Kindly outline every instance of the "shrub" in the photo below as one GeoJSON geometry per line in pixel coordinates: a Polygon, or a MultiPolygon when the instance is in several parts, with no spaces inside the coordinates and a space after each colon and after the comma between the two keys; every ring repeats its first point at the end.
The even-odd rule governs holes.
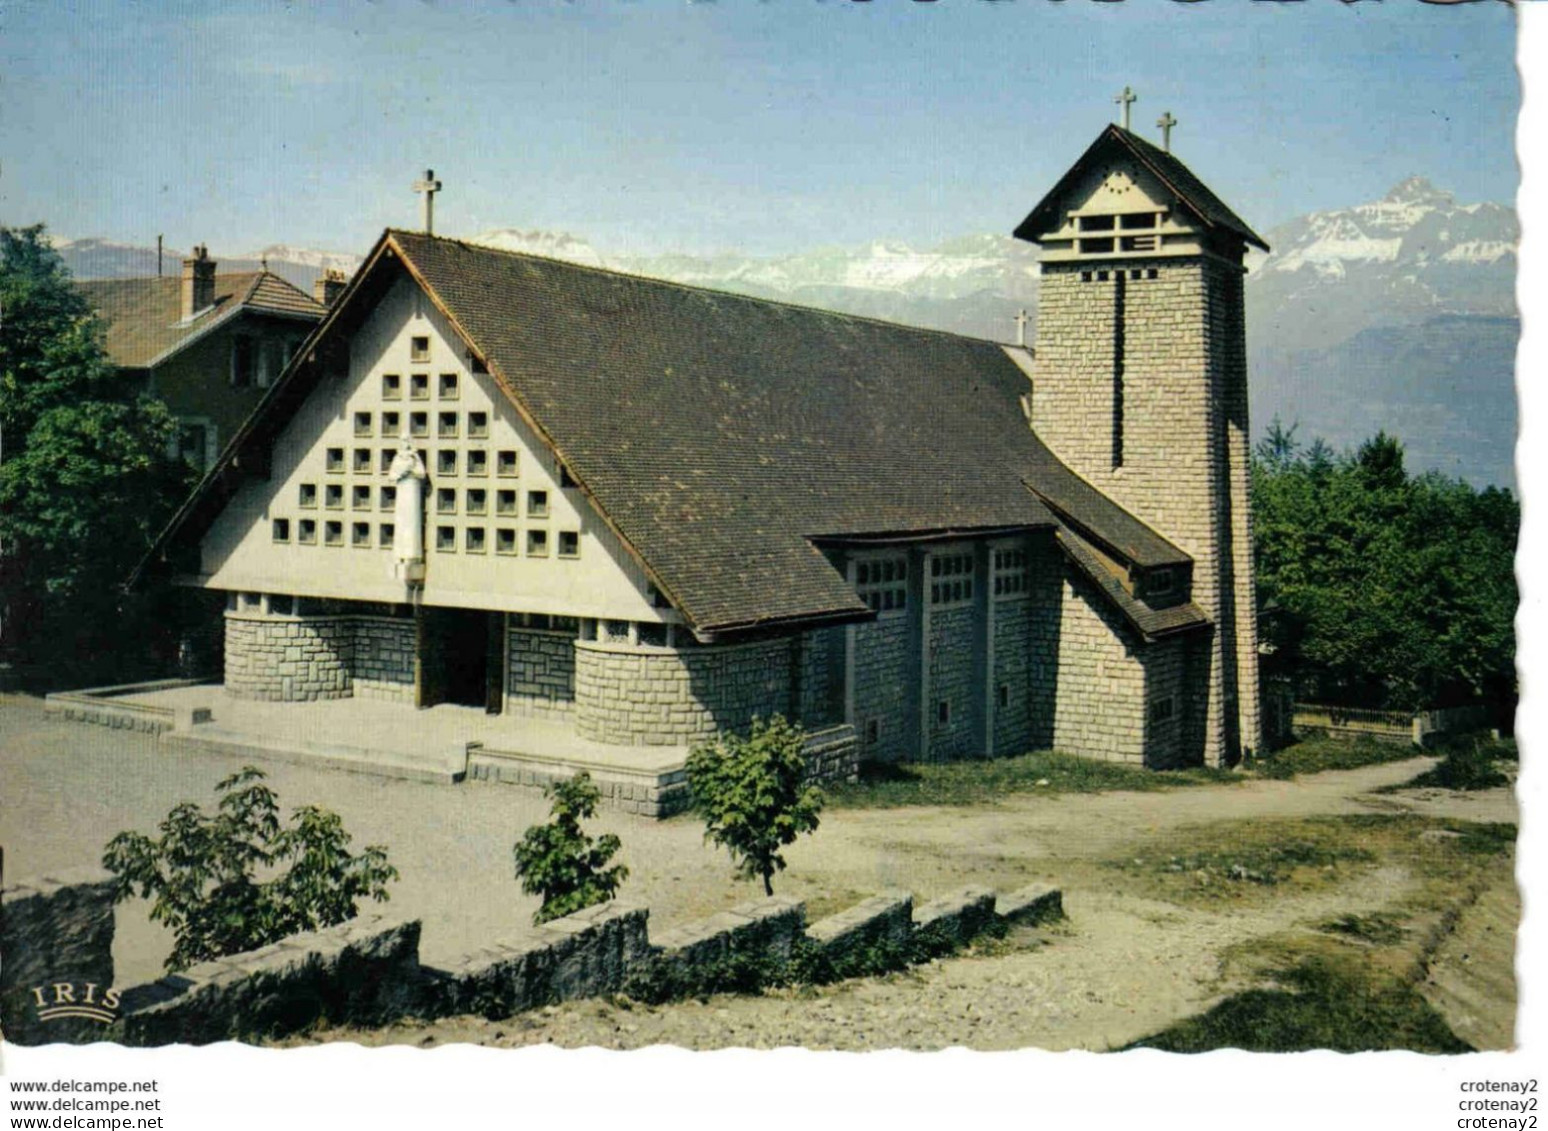
{"type": "Polygon", "coordinates": [[[1508,779],[1495,766],[1496,749],[1493,745],[1479,742],[1469,742],[1451,745],[1441,762],[1409,783],[1412,787],[1434,787],[1459,790],[1482,790],[1506,784],[1508,779]]]}
{"type": "Polygon", "coordinates": [[[525,893],[542,896],[544,902],[533,918],[535,926],[611,899],[628,875],[628,868],[620,864],[609,867],[608,863],[621,846],[619,838],[611,833],[594,839],[581,830],[580,821],[593,817],[601,794],[585,771],[572,778],[544,788],[551,801],[551,823],[529,827],[514,848],[515,870],[525,893]]]}
{"type": "Polygon", "coordinates": [[[136,895],[154,899],[150,917],[171,927],[177,940],[165,967],[170,973],[219,957],[256,949],[297,933],[335,925],[354,917],[359,899],[387,900],[387,884],[399,877],[382,846],[369,846],[356,856],[346,849],[351,839],[337,814],[311,805],[296,809],[289,827],[280,825],[277,795],[263,783],[264,773],[250,766],[216,784],[219,811],[211,817],[190,801],[175,806],[159,826],[162,835],[157,840],[136,832],[120,832],[106,846],[102,864],[117,877],[117,901],[136,895]]]}
{"type": "Polygon", "coordinates": [[[772,895],[772,875],[786,866],[779,849],[817,828],[823,801],[821,790],[805,785],[804,731],[777,714],[766,721],[754,718],[747,738],[728,733],[691,751],[686,767],[693,808],[706,822],[706,839],[727,848],[742,879],[762,878],[766,895],[772,895]]]}

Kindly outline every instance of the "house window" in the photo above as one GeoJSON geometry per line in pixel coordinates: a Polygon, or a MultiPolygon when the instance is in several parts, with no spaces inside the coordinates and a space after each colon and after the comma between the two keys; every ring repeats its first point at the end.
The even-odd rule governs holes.
{"type": "Polygon", "coordinates": [[[996,598],[1007,598],[1027,595],[1029,588],[1028,552],[1024,549],[995,549],[992,556],[993,570],[993,593],[996,598]]]}
{"type": "Polygon", "coordinates": [[[411,341],[411,360],[418,362],[423,361],[428,361],[430,356],[430,340],[428,336],[412,336],[411,341]]]}
{"type": "Polygon", "coordinates": [[[369,412],[355,412],[354,417],[354,433],[356,437],[369,438],[373,433],[373,414],[369,412]]]}
{"type": "Polygon", "coordinates": [[[939,700],[937,704],[936,720],[938,727],[944,728],[950,726],[951,716],[951,707],[950,700],[939,700]]]}
{"type": "Polygon", "coordinates": [[[865,722],[864,739],[866,746],[874,746],[878,744],[881,738],[882,728],[880,719],[872,718],[865,722]]]}
{"type": "Polygon", "coordinates": [[[456,439],[459,432],[459,414],[455,412],[441,412],[438,416],[437,436],[441,439],[456,439]]]}
{"type": "Polygon", "coordinates": [[[488,437],[488,412],[469,412],[468,417],[468,434],[470,438],[480,439],[488,437]]]}
{"type": "Polygon", "coordinates": [[[394,509],[396,500],[396,486],[384,486],[379,489],[379,509],[383,511],[390,511],[394,509]]]}
{"type": "Polygon", "coordinates": [[[367,522],[353,522],[351,541],[354,548],[371,548],[371,524],[367,522]]]}
{"type": "Polygon", "coordinates": [[[429,396],[429,375],[422,373],[416,373],[410,375],[410,398],[416,400],[427,400],[429,396]]]}
{"type": "Polygon", "coordinates": [[[465,547],[467,552],[481,554],[485,552],[486,538],[485,528],[480,527],[470,527],[465,530],[465,547]]]}
{"type": "Polygon", "coordinates": [[[343,509],[343,486],[339,484],[326,484],[325,489],[325,506],[329,509],[343,509]]]}
{"type": "Polygon", "coordinates": [[[324,525],[324,545],[333,547],[342,546],[343,542],[343,524],[339,521],[327,521],[324,525]]]}
{"type": "Polygon", "coordinates": [[[343,448],[326,448],[325,459],[325,465],[327,473],[342,474],[345,469],[345,457],[343,448]]]}
{"type": "Polygon", "coordinates": [[[1010,703],[1010,685],[1003,683],[998,686],[997,697],[997,701],[999,708],[1004,709],[1009,707],[1010,703]]]}
{"type": "Polygon", "coordinates": [[[577,531],[560,531],[558,534],[557,555],[562,558],[577,558],[579,554],[579,536],[577,531]]]}
{"type": "Polygon", "coordinates": [[[1164,723],[1172,720],[1175,716],[1175,696],[1169,695],[1152,701],[1149,708],[1149,719],[1152,724],[1164,723]]]}
{"type": "Polygon", "coordinates": [[[400,434],[401,422],[401,413],[394,411],[382,412],[381,421],[381,436],[386,437],[395,437],[400,434]]]}
{"type": "Polygon", "coordinates": [[[907,608],[907,579],[908,567],[906,557],[899,555],[894,557],[861,560],[856,563],[856,590],[859,597],[873,610],[879,612],[899,611],[907,608]]]}
{"type": "Polygon", "coordinates": [[[400,400],[402,396],[402,379],[400,374],[384,374],[382,378],[382,397],[386,400],[400,400]]]}
{"type": "Polygon", "coordinates": [[[444,400],[457,399],[459,394],[459,384],[458,375],[454,373],[442,373],[439,377],[438,394],[439,398],[444,400]]]}
{"type": "Polygon", "coordinates": [[[473,515],[481,515],[486,513],[487,507],[487,492],[483,489],[469,489],[466,493],[466,513],[473,515]]]}
{"type": "Polygon", "coordinates": [[[527,555],[533,557],[546,557],[548,553],[548,539],[546,530],[534,529],[527,532],[527,555]]]}
{"type": "Polygon", "coordinates": [[[353,452],[353,470],[358,474],[370,474],[372,469],[372,448],[356,448],[353,452]]]}
{"type": "Polygon", "coordinates": [[[1169,596],[1175,592],[1177,585],[1176,572],[1170,568],[1155,569],[1149,574],[1147,588],[1149,597],[1158,597],[1169,596]]]}
{"type": "Polygon", "coordinates": [[[205,469],[209,461],[211,445],[209,441],[210,427],[204,424],[180,422],[175,443],[175,456],[201,471],[205,469]]]}
{"type": "Polygon", "coordinates": [[[251,337],[244,335],[235,335],[232,339],[231,368],[230,380],[233,387],[246,388],[253,386],[254,374],[254,342],[251,337]]]}
{"type": "Polygon", "coordinates": [[[496,492],[496,513],[500,515],[513,516],[517,514],[517,491],[503,489],[496,492]]]}
{"type": "Polygon", "coordinates": [[[372,488],[368,485],[357,484],[351,488],[351,508],[357,510],[371,509],[372,499],[372,488]]]}
{"type": "Polygon", "coordinates": [[[271,594],[269,598],[269,614],[276,616],[291,616],[295,615],[296,598],[291,595],[277,595],[271,594]]]}
{"type": "Polygon", "coordinates": [[[291,538],[290,520],[283,518],[277,518],[272,521],[272,533],[273,541],[277,543],[288,543],[291,538]]]}
{"type": "Polygon", "coordinates": [[[312,545],[316,543],[316,520],[308,518],[302,518],[298,524],[298,543],[312,545]]]}
{"type": "Polygon", "coordinates": [[[497,454],[496,470],[498,475],[504,477],[514,477],[518,475],[518,458],[516,450],[500,450],[497,454]]]}
{"type": "Polygon", "coordinates": [[[380,548],[389,549],[392,547],[395,539],[395,525],[392,523],[381,523],[378,527],[378,544],[380,548]]]}
{"type": "Polygon", "coordinates": [[[528,492],[527,499],[527,513],[529,517],[539,518],[547,517],[549,512],[547,492],[542,490],[533,490],[528,492]]]}
{"type": "Polygon", "coordinates": [[[515,528],[507,527],[496,528],[496,554],[513,555],[517,552],[517,533],[515,528]]]}
{"type": "Polygon", "coordinates": [[[481,449],[469,450],[466,457],[466,473],[471,476],[483,476],[487,475],[488,466],[487,461],[487,452],[481,449]]]}
{"type": "Polygon", "coordinates": [[[449,526],[437,526],[436,531],[436,550],[444,552],[455,552],[456,546],[455,527],[449,526]]]}
{"type": "Polygon", "coordinates": [[[304,508],[315,508],[317,504],[317,488],[315,484],[303,483],[299,485],[299,505],[304,508]]]}
{"type": "Polygon", "coordinates": [[[457,452],[453,449],[444,449],[437,452],[437,474],[444,476],[451,476],[457,473],[457,452]]]}
{"type": "Polygon", "coordinates": [[[410,417],[410,436],[416,438],[423,438],[428,436],[428,414],[424,412],[411,412],[410,417]]]}
{"type": "Polygon", "coordinates": [[[455,488],[443,487],[437,489],[436,495],[437,499],[437,512],[444,514],[455,514],[457,509],[457,493],[455,488]]]}
{"type": "Polygon", "coordinates": [[[970,552],[937,555],[931,558],[931,605],[936,606],[947,606],[965,604],[973,600],[974,554],[970,552]]]}

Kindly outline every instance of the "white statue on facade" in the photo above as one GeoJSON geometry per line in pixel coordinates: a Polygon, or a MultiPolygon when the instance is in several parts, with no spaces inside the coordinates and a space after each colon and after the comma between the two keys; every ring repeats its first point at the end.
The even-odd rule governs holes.
{"type": "Polygon", "coordinates": [[[395,488],[394,525],[394,573],[409,580],[417,580],[406,567],[424,564],[424,493],[427,471],[413,446],[405,439],[389,468],[388,475],[395,488]]]}

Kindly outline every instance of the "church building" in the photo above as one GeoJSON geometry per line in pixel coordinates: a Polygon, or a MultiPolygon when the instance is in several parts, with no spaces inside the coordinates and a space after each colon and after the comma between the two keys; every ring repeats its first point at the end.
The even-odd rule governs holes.
{"type": "Polygon", "coordinates": [[[449,702],[484,709],[515,736],[535,719],[620,751],[679,748],[777,711],[840,738],[861,761],[952,760],[1047,749],[1156,767],[1232,764],[1260,743],[1243,307],[1244,252],[1265,243],[1169,151],[1110,125],[1014,231],[1041,248],[1042,274],[1035,349],[642,278],[400,230],[388,229],[141,567],[170,570],[182,583],[225,592],[226,693],[273,702],[367,697],[422,709],[449,702]]]}

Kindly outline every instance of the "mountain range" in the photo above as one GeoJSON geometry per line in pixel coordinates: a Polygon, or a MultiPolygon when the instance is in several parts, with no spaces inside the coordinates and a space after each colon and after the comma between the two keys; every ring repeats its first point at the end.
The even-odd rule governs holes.
{"type": "MultiPolygon", "coordinates": [[[[1276,416],[1306,441],[1318,437],[1343,450],[1385,428],[1405,442],[1411,470],[1435,470],[1479,484],[1512,485],[1516,420],[1514,357],[1519,328],[1514,296],[1519,228],[1514,210],[1496,203],[1463,204],[1422,178],[1412,176],[1377,201],[1309,214],[1263,233],[1273,251],[1250,258],[1246,292],[1253,415],[1259,433],[1276,416]]],[[[478,233],[471,242],[710,287],[1001,340],[1012,340],[1018,310],[1036,315],[1037,248],[1006,235],[968,235],[923,249],[888,240],[773,257],[735,253],[632,255],[607,253],[575,234],[501,227],[478,233]]],[[[82,278],[155,273],[155,251],[93,239],[56,242],[67,265],[82,278]]],[[[325,267],[353,271],[359,256],[276,245],[222,261],[223,270],[252,270],[262,263],[306,289],[325,267]]],[[[164,270],[175,272],[180,254],[167,250],[164,270]]]]}

